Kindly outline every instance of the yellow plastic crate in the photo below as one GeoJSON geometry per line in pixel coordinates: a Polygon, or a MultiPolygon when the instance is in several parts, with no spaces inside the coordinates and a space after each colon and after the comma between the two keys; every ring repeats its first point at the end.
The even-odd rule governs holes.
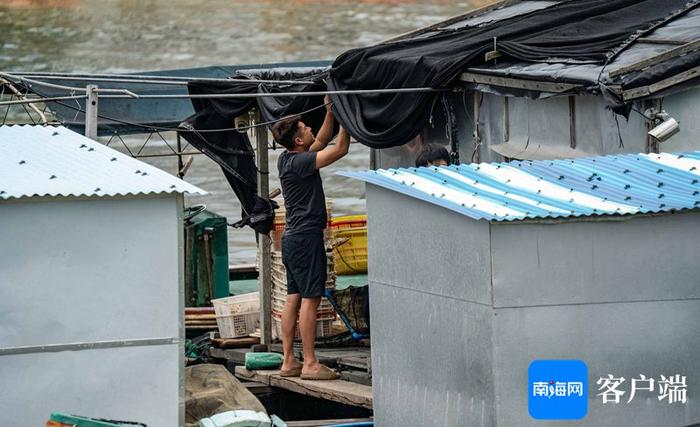
{"type": "Polygon", "coordinates": [[[334,248],[334,261],[335,273],[338,275],[345,275],[362,274],[367,273],[367,227],[359,228],[347,228],[334,230],[334,237],[337,241],[348,240],[334,248]]]}

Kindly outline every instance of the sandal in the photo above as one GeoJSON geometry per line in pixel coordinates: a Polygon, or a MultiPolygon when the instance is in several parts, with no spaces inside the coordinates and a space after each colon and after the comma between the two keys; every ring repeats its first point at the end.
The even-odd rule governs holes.
{"type": "Polygon", "coordinates": [[[300,379],[307,380],[335,380],[340,378],[340,374],[332,370],[324,365],[321,365],[319,372],[314,374],[301,374],[300,379]]]}
{"type": "Polygon", "coordinates": [[[302,370],[302,366],[298,366],[289,370],[281,370],[280,372],[280,376],[283,377],[299,377],[301,374],[302,370]]]}

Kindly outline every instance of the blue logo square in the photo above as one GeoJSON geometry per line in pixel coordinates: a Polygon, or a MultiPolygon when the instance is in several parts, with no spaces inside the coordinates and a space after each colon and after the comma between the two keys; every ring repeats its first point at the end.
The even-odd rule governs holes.
{"type": "Polygon", "coordinates": [[[528,407],[529,413],[534,419],[549,420],[574,420],[583,418],[587,415],[588,401],[587,395],[588,387],[588,372],[586,364],[579,360],[535,360],[530,365],[528,371],[528,407]]]}

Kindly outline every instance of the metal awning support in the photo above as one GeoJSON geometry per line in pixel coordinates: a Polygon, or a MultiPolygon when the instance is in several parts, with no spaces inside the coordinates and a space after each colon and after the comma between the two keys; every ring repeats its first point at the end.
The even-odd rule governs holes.
{"type": "MultiPolygon", "coordinates": [[[[13,86],[10,81],[0,77],[0,85],[4,85],[8,87],[13,94],[18,98],[18,101],[27,101],[26,95],[21,93],[18,89],[13,86]]],[[[42,123],[46,124],[48,122],[44,113],[33,104],[35,103],[27,102],[30,108],[38,114],[42,123]]]]}

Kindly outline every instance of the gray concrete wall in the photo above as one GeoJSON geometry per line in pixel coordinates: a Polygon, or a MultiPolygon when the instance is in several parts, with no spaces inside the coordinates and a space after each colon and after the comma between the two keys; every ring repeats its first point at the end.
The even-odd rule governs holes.
{"type": "Polygon", "coordinates": [[[369,273],[372,328],[372,349],[374,414],[377,425],[388,426],[411,425],[449,425],[489,426],[494,424],[493,389],[491,377],[491,298],[488,223],[472,221],[459,214],[368,184],[369,273]]]}

